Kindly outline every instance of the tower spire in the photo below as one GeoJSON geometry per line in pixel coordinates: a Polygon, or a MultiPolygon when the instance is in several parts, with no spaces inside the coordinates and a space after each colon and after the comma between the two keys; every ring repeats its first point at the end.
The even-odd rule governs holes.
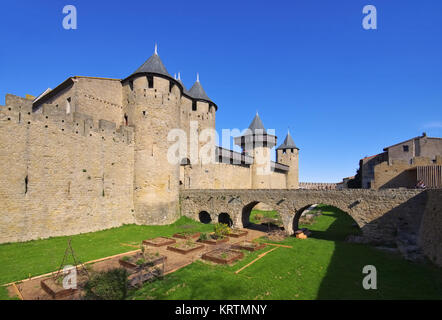
{"type": "Polygon", "coordinates": [[[181,80],[180,72],[178,72],[178,80],[181,80]]]}
{"type": "Polygon", "coordinates": [[[197,71],[197,77],[196,82],[200,82],[199,78],[199,74],[197,71]]]}
{"type": "Polygon", "coordinates": [[[155,47],[154,52],[155,55],[158,55],[158,48],[157,43],[155,43],[155,47]]]}

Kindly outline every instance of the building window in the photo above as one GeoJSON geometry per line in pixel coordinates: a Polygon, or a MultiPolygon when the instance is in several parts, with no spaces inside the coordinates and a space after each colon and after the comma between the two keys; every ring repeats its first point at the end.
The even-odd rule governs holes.
{"type": "Polygon", "coordinates": [[[403,151],[406,152],[410,151],[409,150],[409,146],[408,145],[404,145],[403,147],[403,151]]]}
{"type": "Polygon", "coordinates": [[[154,80],[152,75],[147,75],[148,87],[149,88],[154,88],[154,80]]]}
{"type": "Polygon", "coordinates": [[[70,114],[71,112],[71,98],[69,98],[71,97],[67,98],[66,103],[66,114],[70,114]]]}
{"type": "Polygon", "coordinates": [[[197,103],[198,102],[194,101],[192,103],[192,111],[197,111],[197,103]]]}
{"type": "Polygon", "coordinates": [[[133,81],[131,81],[133,80],[129,81],[129,86],[131,91],[133,91],[133,81]]]}

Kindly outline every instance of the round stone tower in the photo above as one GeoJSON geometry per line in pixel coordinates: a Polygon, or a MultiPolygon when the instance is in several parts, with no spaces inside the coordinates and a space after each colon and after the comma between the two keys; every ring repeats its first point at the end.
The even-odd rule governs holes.
{"type": "Polygon", "coordinates": [[[165,224],[173,222],[179,215],[179,163],[171,163],[168,159],[168,149],[172,143],[167,140],[170,129],[180,128],[180,104],[183,87],[179,82],[169,75],[160,58],[155,47],[155,53],[140,67],[131,75],[122,81],[123,87],[123,108],[124,114],[123,123],[134,128],[135,153],[134,158],[134,202],[136,222],[140,224],[165,224]]]}
{"type": "Polygon", "coordinates": [[[263,125],[262,121],[257,113],[245,134],[234,138],[234,142],[242,148],[244,153],[254,158],[251,165],[252,185],[252,189],[266,189],[271,187],[272,170],[271,161],[271,149],[276,145],[277,139],[275,135],[268,134],[263,125]]]}
{"type": "Polygon", "coordinates": [[[286,176],[286,181],[287,189],[299,189],[299,148],[295,145],[294,141],[289,132],[288,132],[286,137],[284,141],[277,149],[277,162],[290,166],[289,171],[286,176]]]}

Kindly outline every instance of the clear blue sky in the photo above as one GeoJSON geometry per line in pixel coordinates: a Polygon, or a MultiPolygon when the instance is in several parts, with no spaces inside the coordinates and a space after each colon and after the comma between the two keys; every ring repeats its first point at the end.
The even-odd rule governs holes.
{"type": "Polygon", "coordinates": [[[188,89],[195,80],[196,71],[200,73],[201,82],[209,96],[218,104],[217,128],[247,128],[257,110],[267,128],[274,128],[281,144],[289,127],[295,141],[300,149],[300,181],[335,182],[354,174],[360,158],[381,152],[384,147],[426,132],[430,136],[442,137],[442,1],[438,0],[376,0],[206,1],[2,1],[0,5],[0,104],[4,104],[5,93],[37,95],[48,87],[53,88],[69,76],[78,75],[123,78],[129,75],[153,53],[154,42],[158,43],[160,56],[171,74],[180,71],[188,89]],[[376,5],[378,12],[378,29],[367,31],[362,28],[362,8],[368,4],[376,5]],[[62,29],[62,8],[68,4],[76,5],[78,12],[78,30],[62,29]]]}

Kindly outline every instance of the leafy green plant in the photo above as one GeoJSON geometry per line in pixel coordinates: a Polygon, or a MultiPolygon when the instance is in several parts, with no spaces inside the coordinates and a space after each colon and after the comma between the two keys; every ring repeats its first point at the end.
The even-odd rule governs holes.
{"type": "Polygon", "coordinates": [[[144,264],[146,260],[143,258],[141,258],[137,260],[136,263],[137,265],[141,265],[144,264]]]}
{"type": "Polygon", "coordinates": [[[122,261],[126,261],[126,262],[130,260],[130,257],[129,256],[125,256],[121,258],[122,261]]]}
{"type": "Polygon", "coordinates": [[[125,269],[121,268],[117,268],[106,271],[98,272],[93,274],[89,281],[85,284],[85,299],[90,300],[122,300],[126,298],[127,292],[127,281],[128,273],[125,269]]]}
{"type": "Polygon", "coordinates": [[[214,234],[216,238],[223,238],[226,236],[230,233],[230,229],[228,225],[226,224],[220,223],[218,223],[214,225],[214,234]]]}
{"type": "Polygon", "coordinates": [[[208,239],[207,234],[208,233],[201,233],[199,237],[200,242],[201,241],[204,241],[208,239]]]}

